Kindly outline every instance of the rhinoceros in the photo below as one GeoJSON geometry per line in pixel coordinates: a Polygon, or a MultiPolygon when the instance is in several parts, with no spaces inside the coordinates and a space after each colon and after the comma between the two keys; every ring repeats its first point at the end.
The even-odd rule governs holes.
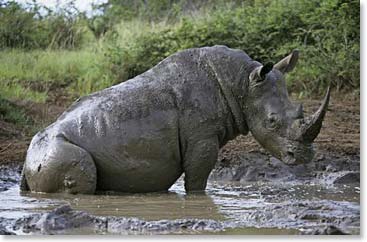
{"type": "Polygon", "coordinates": [[[214,46],[184,50],[168,57],[149,70],[127,81],[78,99],[52,124],[35,135],[30,143],[22,173],[21,191],[45,192],[85,193],[93,194],[97,191],[136,192],[167,191],[184,172],[185,191],[189,192],[205,190],[208,177],[217,160],[219,149],[240,134],[245,135],[251,132],[255,139],[272,155],[287,164],[292,165],[309,162],[314,157],[313,141],[320,131],[329,101],[330,93],[329,89],[319,109],[312,116],[305,118],[303,114],[302,105],[293,103],[289,99],[284,78],[284,74],[294,68],[298,59],[298,50],[294,51],[274,65],[270,63],[264,65],[252,59],[243,51],[222,46],[214,46]]]}

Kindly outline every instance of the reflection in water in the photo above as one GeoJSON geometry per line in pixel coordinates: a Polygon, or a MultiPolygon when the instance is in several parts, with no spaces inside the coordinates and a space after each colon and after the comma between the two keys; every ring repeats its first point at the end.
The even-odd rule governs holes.
{"type": "MultiPolygon", "coordinates": [[[[41,211],[49,210],[64,204],[69,204],[76,210],[82,210],[98,216],[136,217],[148,221],[168,219],[169,220],[188,218],[210,219],[218,221],[225,221],[229,229],[221,233],[244,234],[264,234],[269,233],[274,234],[281,233],[294,234],[300,229],[324,226],[329,221],[342,221],[346,219],[359,220],[359,188],[357,184],[345,185],[337,187],[330,187],[312,184],[285,183],[281,184],[261,183],[250,183],[246,184],[232,183],[209,182],[206,193],[185,195],[183,184],[183,180],[179,179],[177,183],[171,187],[170,191],[166,193],[128,194],[74,195],[54,194],[42,194],[26,193],[19,195],[19,186],[14,186],[10,189],[0,193],[0,217],[10,219],[41,211]]],[[[359,234],[359,223],[350,226],[350,232],[359,234]]]]}
{"type": "Polygon", "coordinates": [[[218,213],[218,208],[213,202],[212,197],[205,194],[193,194],[187,195],[174,192],[168,192],[166,193],[130,194],[106,195],[78,195],[77,197],[74,195],[48,194],[26,194],[39,200],[46,199],[61,199],[70,203],[73,208],[77,210],[83,210],[98,216],[114,216],[135,217],[147,220],[174,219],[187,218],[204,218],[218,220],[223,220],[224,216],[218,213]]]}

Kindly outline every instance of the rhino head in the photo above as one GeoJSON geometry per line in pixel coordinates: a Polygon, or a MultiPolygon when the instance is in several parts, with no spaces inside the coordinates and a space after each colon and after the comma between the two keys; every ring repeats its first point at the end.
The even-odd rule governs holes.
{"type": "Polygon", "coordinates": [[[330,88],[328,88],[326,95],[320,107],[314,114],[309,117],[304,117],[303,112],[302,104],[297,104],[290,102],[284,77],[284,74],[292,70],[296,65],[298,58],[298,51],[294,50],[292,53],[273,66],[271,63],[259,66],[252,71],[249,76],[248,90],[248,94],[245,100],[245,114],[248,127],[255,138],[263,147],[275,157],[281,160],[288,165],[293,165],[310,162],[314,155],[314,151],[312,143],[320,131],[327,108],[330,96],[330,88]]]}

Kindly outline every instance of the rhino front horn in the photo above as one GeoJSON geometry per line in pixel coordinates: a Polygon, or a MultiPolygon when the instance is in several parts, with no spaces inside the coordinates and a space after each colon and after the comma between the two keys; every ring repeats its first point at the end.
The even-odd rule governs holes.
{"type": "Polygon", "coordinates": [[[316,138],[319,133],[322,126],[322,122],[325,116],[327,109],[330,97],[330,85],[327,90],[327,92],[323,101],[321,105],[317,111],[310,117],[307,118],[304,125],[302,126],[302,130],[301,134],[302,136],[302,140],[306,142],[311,142],[316,138]]]}

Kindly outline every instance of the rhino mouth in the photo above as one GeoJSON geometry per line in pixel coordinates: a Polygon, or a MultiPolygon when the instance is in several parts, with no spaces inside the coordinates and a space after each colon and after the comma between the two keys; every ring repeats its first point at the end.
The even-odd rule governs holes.
{"type": "Polygon", "coordinates": [[[286,154],[282,159],[283,162],[288,165],[294,165],[301,164],[301,162],[295,158],[294,153],[292,152],[286,152],[286,154]]]}
{"type": "Polygon", "coordinates": [[[282,152],[281,156],[281,160],[286,164],[291,166],[296,165],[302,164],[306,164],[312,161],[314,157],[315,153],[312,143],[302,143],[298,141],[293,141],[293,145],[288,145],[288,150],[287,148],[285,152],[282,152]]]}
{"type": "Polygon", "coordinates": [[[312,160],[297,159],[294,153],[292,152],[287,152],[286,155],[285,155],[282,157],[282,161],[286,164],[290,166],[296,166],[294,165],[304,164],[309,162],[312,160]]]}

